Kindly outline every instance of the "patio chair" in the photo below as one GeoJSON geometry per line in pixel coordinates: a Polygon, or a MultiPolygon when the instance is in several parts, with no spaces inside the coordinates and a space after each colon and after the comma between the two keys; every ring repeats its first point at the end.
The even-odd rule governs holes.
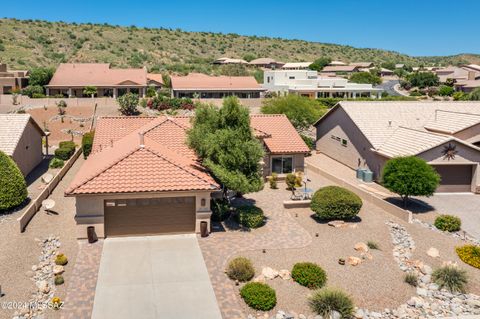
{"type": "Polygon", "coordinates": [[[294,190],[292,190],[291,200],[302,200],[304,198],[304,194],[301,192],[294,190]]]}

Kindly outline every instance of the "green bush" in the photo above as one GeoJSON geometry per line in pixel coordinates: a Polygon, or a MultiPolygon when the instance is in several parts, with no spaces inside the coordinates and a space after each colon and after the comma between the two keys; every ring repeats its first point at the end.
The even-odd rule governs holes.
{"type": "Polygon", "coordinates": [[[375,250],[379,250],[379,246],[376,242],[372,241],[367,241],[367,245],[369,249],[375,250]]]}
{"type": "Polygon", "coordinates": [[[277,189],[278,187],[277,188],[278,174],[276,173],[272,173],[270,177],[269,176],[269,180],[270,188],[273,189],[277,189]]]}
{"type": "Polygon", "coordinates": [[[7,155],[4,152],[0,151],[0,211],[3,211],[11,209],[23,203],[28,195],[26,183],[23,175],[14,161],[7,155]]]}
{"type": "Polygon", "coordinates": [[[254,268],[251,261],[247,258],[243,257],[235,257],[228,265],[226,271],[228,277],[233,280],[237,280],[241,282],[245,282],[250,280],[254,277],[255,273],[254,268]]]}
{"type": "Polygon", "coordinates": [[[459,231],[461,228],[461,219],[455,216],[449,215],[439,215],[435,220],[434,224],[436,228],[443,231],[454,232],[459,231]]]}
{"type": "Polygon", "coordinates": [[[404,278],[404,281],[410,285],[414,287],[416,287],[418,284],[418,278],[416,274],[412,273],[407,273],[404,278]]]}
{"type": "Polygon", "coordinates": [[[334,311],[336,311],[341,314],[341,318],[351,318],[353,314],[354,310],[354,305],[352,299],[347,294],[340,290],[331,288],[327,288],[316,291],[309,299],[309,304],[311,309],[316,313],[326,318],[334,311]]]}
{"type": "Polygon", "coordinates": [[[56,275],[54,281],[55,285],[62,285],[64,283],[64,279],[62,275],[56,275]]]}
{"type": "Polygon", "coordinates": [[[137,107],[139,103],[139,98],[137,94],[129,93],[127,93],[117,98],[117,101],[119,105],[119,111],[124,115],[134,115],[138,114],[137,107]]]}
{"type": "Polygon", "coordinates": [[[58,168],[62,168],[64,165],[64,161],[62,159],[56,158],[52,158],[52,159],[49,164],[49,167],[54,169],[58,168]]]}
{"type": "Polygon", "coordinates": [[[470,245],[464,245],[466,246],[457,247],[456,250],[457,254],[462,261],[471,266],[480,269],[480,246],[470,245]]]}
{"type": "Polygon", "coordinates": [[[447,288],[451,292],[465,292],[465,286],[468,282],[466,271],[462,270],[455,266],[451,265],[447,265],[437,269],[432,273],[432,280],[441,288],[447,288]]]}
{"type": "Polygon", "coordinates": [[[68,259],[67,258],[64,254],[61,253],[57,255],[55,259],[55,264],[58,265],[64,266],[65,265],[68,263],[68,259]]]}
{"type": "Polygon", "coordinates": [[[73,150],[74,151],[76,147],[75,143],[72,141],[61,141],[59,144],[59,148],[68,148],[73,150]]]}
{"type": "Polygon", "coordinates": [[[266,311],[270,310],[275,307],[276,303],[276,295],[275,290],[266,284],[255,282],[251,282],[253,283],[248,283],[240,289],[240,294],[241,296],[248,306],[256,310],[266,311]]]}
{"type": "Polygon", "coordinates": [[[296,174],[290,173],[286,175],[285,181],[289,190],[293,190],[295,187],[297,180],[296,174]]]}
{"type": "Polygon", "coordinates": [[[327,276],[325,271],[321,267],[314,263],[308,262],[303,262],[299,263],[296,263],[293,268],[291,274],[293,279],[298,283],[303,286],[307,287],[311,289],[315,289],[320,288],[324,286],[327,280],[327,276]]]}
{"type": "Polygon", "coordinates": [[[300,134],[301,137],[310,150],[314,150],[315,148],[315,139],[312,138],[306,135],[302,134],[300,134]]]}
{"type": "Polygon", "coordinates": [[[222,221],[228,218],[230,214],[230,206],[227,200],[223,199],[211,199],[212,220],[215,221],[222,221]]]}
{"type": "Polygon", "coordinates": [[[250,228],[256,228],[260,227],[264,224],[265,218],[263,211],[259,207],[253,206],[242,206],[237,208],[237,213],[236,217],[238,223],[245,227],[250,228]]]}
{"type": "Polygon", "coordinates": [[[88,157],[91,152],[93,143],[94,133],[95,132],[88,132],[84,134],[82,138],[82,149],[83,155],[85,159],[88,157]]]}
{"type": "Polygon", "coordinates": [[[72,149],[70,148],[57,148],[54,153],[56,158],[66,161],[67,160],[73,155],[72,149]]]}
{"type": "Polygon", "coordinates": [[[318,218],[327,220],[330,219],[352,219],[359,213],[362,206],[362,201],[358,195],[344,188],[337,186],[328,186],[322,188],[315,192],[311,201],[311,208],[316,214],[318,218]]]}
{"type": "Polygon", "coordinates": [[[438,94],[441,96],[451,96],[453,95],[455,91],[453,87],[445,85],[441,85],[438,90],[438,94]]]}

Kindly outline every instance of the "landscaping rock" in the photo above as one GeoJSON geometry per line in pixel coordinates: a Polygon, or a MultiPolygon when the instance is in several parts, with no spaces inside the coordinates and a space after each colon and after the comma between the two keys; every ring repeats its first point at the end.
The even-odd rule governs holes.
{"type": "Polygon", "coordinates": [[[363,260],[357,257],[350,256],[349,258],[348,256],[347,263],[350,264],[352,266],[356,266],[360,264],[361,264],[362,261],[363,260]]]}
{"type": "Polygon", "coordinates": [[[258,276],[253,279],[254,283],[255,282],[265,283],[266,281],[266,280],[265,276],[261,275],[258,276]]]}
{"type": "Polygon", "coordinates": [[[367,244],[366,244],[362,242],[359,242],[355,244],[354,247],[355,250],[358,251],[365,253],[368,252],[369,248],[368,248],[367,244]]]}
{"type": "Polygon", "coordinates": [[[427,251],[427,255],[433,258],[435,258],[439,257],[439,253],[438,249],[437,249],[433,247],[432,247],[427,251]]]}
{"type": "Polygon", "coordinates": [[[343,227],[345,227],[345,222],[341,220],[336,220],[328,222],[328,225],[336,228],[343,227]]]}
{"type": "Polygon", "coordinates": [[[60,265],[57,265],[53,266],[53,273],[54,275],[61,274],[64,272],[64,267],[60,265]]]}
{"type": "Polygon", "coordinates": [[[263,268],[262,269],[262,275],[267,279],[271,280],[279,276],[279,272],[275,270],[270,267],[265,267],[263,268]]]}
{"type": "Polygon", "coordinates": [[[284,280],[290,280],[291,278],[291,274],[289,270],[282,269],[284,270],[280,270],[278,273],[281,279],[282,278],[284,280]]]}

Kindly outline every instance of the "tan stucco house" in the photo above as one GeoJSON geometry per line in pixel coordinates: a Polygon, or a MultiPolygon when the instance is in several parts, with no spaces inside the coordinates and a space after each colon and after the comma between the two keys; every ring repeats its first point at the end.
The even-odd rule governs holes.
{"type": "Polygon", "coordinates": [[[24,176],[28,175],[43,159],[42,146],[42,140],[45,135],[44,131],[39,126],[29,114],[0,114],[0,149],[14,160],[24,176]]]}
{"type": "Polygon", "coordinates": [[[24,88],[28,85],[29,76],[27,70],[9,70],[6,64],[0,62],[0,94],[9,94],[16,90],[20,90],[24,88]]]}
{"type": "Polygon", "coordinates": [[[152,74],[148,73],[146,68],[112,69],[109,63],[62,63],[58,67],[46,88],[47,95],[63,95],[69,97],[84,97],[84,88],[88,86],[97,87],[97,97],[111,97],[115,98],[129,92],[145,97],[147,88],[150,86],[158,89],[162,87],[163,83],[161,74],[152,74]]]}
{"type": "Polygon", "coordinates": [[[471,192],[480,193],[480,147],[480,103],[476,102],[340,102],[315,123],[317,133],[316,150],[354,169],[361,168],[369,168],[374,174],[374,178],[380,180],[383,167],[388,159],[400,156],[417,156],[425,160],[437,170],[441,177],[441,182],[436,192],[471,192]]]}
{"type": "MultiPolygon", "coordinates": [[[[175,233],[190,233],[199,232],[202,220],[208,223],[206,228],[210,229],[210,198],[212,193],[219,190],[219,185],[201,165],[194,151],[186,145],[186,132],[191,126],[191,117],[177,117],[162,116],[158,117],[105,117],[98,120],[91,154],[66,190],[65,195],[75,197],[76,205],[77,238],[87,237],[87,227],[94,226],[98,237],[144,235],[175,233]]],[[[255,135],[263,141],[267,153],[266,162],[274,163],[275,169],[303,170],[303,155],[308,149],[301,138],[284,115],[252,115],[252,128],[255,135]],[[279,166],[277,158],[285,162],[290,158],[290,168],[287,164],[279,166]]],[[[271,163],[263,172],[269,175],[271,163]]]]}

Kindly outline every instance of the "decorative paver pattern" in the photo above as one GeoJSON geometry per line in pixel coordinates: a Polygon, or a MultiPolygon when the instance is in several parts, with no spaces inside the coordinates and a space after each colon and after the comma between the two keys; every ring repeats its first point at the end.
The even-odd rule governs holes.
{"type": "MultiPolygon", "coordinates": [[[[312,239],[309,233],[295,221],[283,206],[283,201],[287,199],[285,191],[269,189],[267,185],[263,191],[253,194],[246,195],[246,200],[255,201],[257,206],[262,208],[267,218],[266,224],[261,228],[250,231],[237,231],[215,232],[206,238],[199,238],[200,245],[221,312],[224,319],[246,317],[239,302],[242,302],[236,292],[233,281],[229,280],[224,271],[228,260],[243,251],[247,250],[300,248],[309,245],[312,239]]],[[[286,187],[281,182],[278,187],[286,187]]]]}
{"type": "Polygon", "coordinates": [[[61,318],[68,319],[90,318],[92,312],[98,273],[103,245],[103,240],[100,240],[92,245],[85,241],[79,241],[79,250],[76,263],[67,288],[67,292],[63,310],[63,314],[61,318]]]}

